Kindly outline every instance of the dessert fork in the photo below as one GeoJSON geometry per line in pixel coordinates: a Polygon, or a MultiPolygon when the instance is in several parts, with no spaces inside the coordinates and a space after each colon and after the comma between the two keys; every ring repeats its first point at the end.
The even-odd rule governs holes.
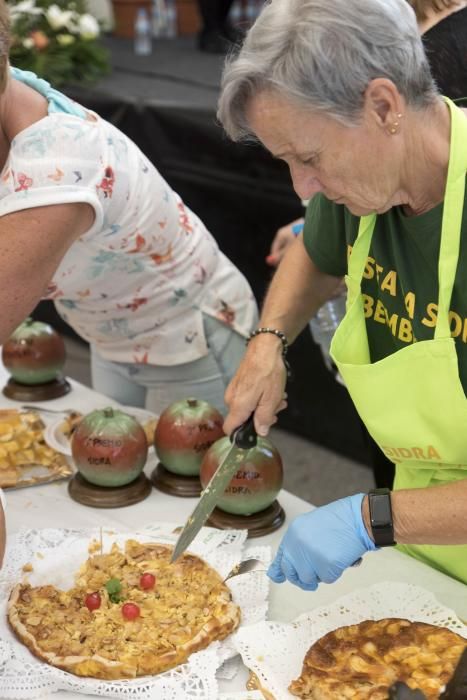
{"type": "MultiPolygon", "coordinates": [[[[255,558],[249,558],[242,561],[232,568],[232,569],[224,580],[224,582],[231,578],[236,576],[255,571],[265,573],[267,570],[264,563],[260,560],[255,558]],[[258,568],[263,565],[263,568],[258,568]]],[[[354,567],[358,567],[362,562],[362,558],[360,558],[351,565],[354,567]]]]}
{"type": "Polygon", "coordinates": [[[265,573],[266,570],[264,562],[259,559],[253,558],[249,558],[242,561],[235,565],[225,578],[224,582],[233,577],[247,573],[255,571],[265,573]],[[263,568],[259,568],[261,565],[263,568]]]}
{"type": "Polygon", "coordinates": [[[76,410],[72,409],[53,409],[40,406],[36,405],[22,405],[21,408],[22,410],[33,411],[45,412],[57,414],[73,414],[77,412],[76,410]]]}

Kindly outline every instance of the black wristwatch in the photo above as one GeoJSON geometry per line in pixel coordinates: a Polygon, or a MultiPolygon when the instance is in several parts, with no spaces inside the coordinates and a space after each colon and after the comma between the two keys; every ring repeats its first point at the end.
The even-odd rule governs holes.
{"type": "Polygon", "coordinates": [[[391,491],[387,488],[371,489],[368,494],[368,498],[370,521],[373,539],[377,547],[382,547],[395,545],[391,501],[391,491]]]}

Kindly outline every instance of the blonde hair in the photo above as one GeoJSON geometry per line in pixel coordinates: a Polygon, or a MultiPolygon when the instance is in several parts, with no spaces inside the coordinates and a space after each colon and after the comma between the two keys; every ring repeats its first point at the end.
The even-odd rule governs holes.
{"type": "Polygon", "coordinates": [[[436,13],[459,4],[458,0],[407,0],[413,9],[419,22],[427,19],[429,10],[431,9],[436,13]]]}
{"type": "Polygon", "coordinates": [[[0,0],[0,94],[4,93],[9,77],[9,63],[10,33],[10,18],[8,6],[4,0],[0,0]]]}

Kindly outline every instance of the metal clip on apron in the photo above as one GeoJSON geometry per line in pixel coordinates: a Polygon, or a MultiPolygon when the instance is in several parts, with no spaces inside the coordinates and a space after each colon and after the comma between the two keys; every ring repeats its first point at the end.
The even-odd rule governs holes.
{"type": "MultiPolygon", "coordinates": [[[[434,339],[416,342],[375,363],[371,363],[361,290],[361,283],[376,221],[376,215],[361,217],[357,239],[350,257],[347,277],[348,297],[346,314],[333,339],[330,352],[343,378],[358,412],[372,436],[382,449],[395,448],[402,459],[396,466],[395,489],[423,488],[467,478],[467,401],[459,376],[457,355],[449,324],[449,311],[459,255],[467,162],[467,119],[453,103],[446,99],[451,115],[450,157],[444,203],[438,271],[439,281],[438,315],[434,339]]],[[[400,546],[403,550],[467,584],[467,544],[458,546],[400,546]]]]}

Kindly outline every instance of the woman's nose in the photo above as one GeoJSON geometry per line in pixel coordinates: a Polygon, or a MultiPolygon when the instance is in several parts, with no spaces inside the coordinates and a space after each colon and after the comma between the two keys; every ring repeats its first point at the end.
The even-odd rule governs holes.
{"type": "Polygon", "coordinates": [[[309,173],[302,173],[292,170],[291,171],[292,180],[294,189],[299,197],[305,200],[310,198],[323,190],[321,183],[318,179],[309,173]]]}

